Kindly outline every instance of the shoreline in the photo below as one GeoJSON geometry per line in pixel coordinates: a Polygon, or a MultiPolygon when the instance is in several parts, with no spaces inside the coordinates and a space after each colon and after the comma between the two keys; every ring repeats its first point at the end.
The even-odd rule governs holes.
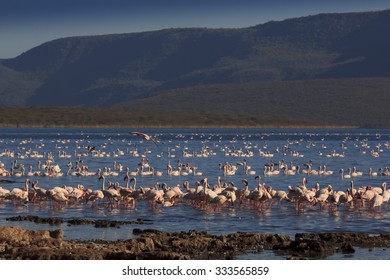
{"type": "Polygon", "coordinates": [[[354,126],[332,125],[323,125],[319,126],[313,125],[270,125],[246,126],[240,125],[189,125],[185,126],[177,125],[161,125],[151,126],[147,125],[141,126],[113,125],[90,125],[86,126],[82,125],[25,125],[21,124],[17,125],[13,124],[0,124],[0,129],[12,129],[16,128],[25,129],[40,129],[44,128],[53,129],[59,128],[70,129],[117,129],[121,128],[148,129],[213,129],[278,129],[387,129],[387,127],[364,127],[354,126]]]}
{"type": "Polygon", "coordinates": [[[223,235],[211,235],[207,231],[167,232],[151,229],[141,229],[135,228],[132,233],[138,237],[130,239],[114,241],[92,240],[87,241],[69,240],[63,240],[63,230],[29,230],[18,227],[11,227],[0,226],[0,259],[5,260],[135,260],[200,260],[237,259],[240,255],[244,255],[249,253],[260,254],[266,250],[271,250],[276,254],[288,260],[325,259],[335,253],[352,254],[356,251],[355,247],[370,248],[382,248],[386,251],[390,246],[390,233],[374,235],[366,233],[342,232],[302,233],[296,233],[293,239],[289,235],[252,232],[239,232],[223,235]]]}
{"type": "Polygon", "coordinates": [[[174,111],[168,111],[128,110],[121,108],[106,108],[74,107],[1,107],[0,118],[0,128],[388,128],[389,126],[384,123],[377,123],[345,121],[342,118],[328,121],[324,120],[313,120],[302,118],[284,118],[264,115],[245,113],[241,113],[228,114],[221,112],[203,112],[198,114],[194,114],[190,112],[174,111]]]}

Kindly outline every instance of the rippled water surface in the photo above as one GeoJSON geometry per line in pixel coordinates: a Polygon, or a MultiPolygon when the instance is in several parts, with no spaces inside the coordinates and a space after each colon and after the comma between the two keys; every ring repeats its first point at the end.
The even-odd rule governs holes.
{"type": "MultiPolygon", "coordinates": [[[[336,190],[346,190],[350,185],[350,179],[341,178],[339,170],[356,167],[356,171],[362,171],[364,175],[352,178],[356,187],[367,185],[379,186],[389,178],[385,176],[369,176],[369,168],[380,174],[389,164],[389,152],[390,130],[330,129],[160,129],[147,129],[143,131],[158,139],[158,146],[152,142],[128,133],[128,129],[20,129],[0,129],[0,160],[8,171],[13,163],[24,164],[27,173],[29,165],[37,172],[39,162],[44,163],[51,154],[54,160],[51,165],[59,165],[64,175],[57,177],[31,177],[39,180],[38,186],[48,189],[56,186],[81,184],[93,190],[100,189],[101,185],[97,176],[82,177],[67,175],[68,163],[88,166],[91,172],[108,167],[114,172],[114,166],[123,165],[123,170],[117,176],[107,177],[107,181],[118,182],[123,186],[126,166],[132,171],[140,167],[141,159],[146,158],[155,171],[163,171],[163,176],[137,176],[136,186],[152,186],[157,182],[166,183],[171,186],[188,181],[192,187],[203,178],[207,177],[211,186],[217,183],[217,177],[221,176],[223,182],[232,182],[239,188],[243,188],[242,179],[248,179],[250,190],[257,186],[256,175],[260,175],[263,182],[277,190],[287,190],[288,185],[295,186],[300,185],[304,176],[308,178],[307,186],[312,187],[318,182],[322,188],[329,184],[336,190]],[[264,166],[283,163],[293,166],[299,166],[301,170],[306,170],[305,164],[311,163],[314,170],[325,165],[327,170],[334,171],[332,175],[324,176],[300,174],[267,176],[263,174],[264,166]],[[168,161],[176,169],[179,163],[197,167],[201,175],[167,176],[168,161]],[[227,162],[239,167],[235,175],[225,176],[220,166],[227,162]],[[88,146],[93,146],[100,156],[85,155],[88,146]],[[245,160],[255,174],[245,174],[242,164],[245,160]],[[372,152],[379,154],[373,157],[372,152]]],[[[223,234],[241,231],[277,233],[293,235],[298,232],[358,231],[376,234],[388,232],[390,211],[387,205],[382,205],[380,211],[348,209],[342,205],[336,210],[317,207],[306,207],[304,211],[296,211],[294,206],[284,201],[280,207],[276,204],[262,211],[237,205],[233,208],[225,208],[214,211],[205,211],[181,202],[172,207],[157,207],[153,209],[144,201],[139,201],[135,208],[118,207],[113,209],[82,203],[68,205],[61,209],[51,207],[49,203],[37,204],[30,203],[26,206],[14,205],[8,201],[1,201],[0,206],[0,225],[17,226],[33,229],[64,229],[66,239],[95,239],[114,240],[131,238],[133,228],[151,228],[167,231],[205,230],[214,234],[223,234]],[[31,215],[69,219],[81,218],[126,221],[146,220],[147,224],[124,225],[119,228],[96,228],[91,225],[70,226],[66,223],[56,226],[26,222],[13,222],[6,219],[20,215],[31,215]]],[[[16,181],[12,183],[2,182],[1,186],[8,189],[24,186],[25,177],[10,176],[1,178],[16,181]]],[[[375,251],[375,258],[390,259],[388,250],[375,251]]],[[[374,253],[363,250],[352,258],[370,258],[374,253]]],[[[333,256],[333,258],[351,258],[350,256],[333,256]]]]}

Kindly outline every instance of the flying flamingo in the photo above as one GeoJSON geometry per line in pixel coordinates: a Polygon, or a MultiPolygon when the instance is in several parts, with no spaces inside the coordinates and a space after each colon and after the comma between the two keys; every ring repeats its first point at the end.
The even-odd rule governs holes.
{"type": "Polygon", "coordinates": [[[152,141],[158,148],[157,139],[154,138],[147,134],[140,132],[130,132],[128,133],[134,135],[139,136],[148,141],[152,141]]]}

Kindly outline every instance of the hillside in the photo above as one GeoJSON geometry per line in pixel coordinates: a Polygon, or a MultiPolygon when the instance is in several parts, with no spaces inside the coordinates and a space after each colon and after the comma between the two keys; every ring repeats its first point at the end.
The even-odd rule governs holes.
{"type": "Polygon", "coordinates": [[[159,92],[152,96],[108,108],[74,107],[3,107],[0,111],[0,127],[128,127],[327,127],[331,126],[344,127],[390,128],[390,121],[388,117],[388,104],[390,104],[390,78],[357,78],[352,79],[260,82],[241,84],[211,85],[163,91],[159,92]]]}
{"type": "Polygon", "coordinates": [[[390,120],[387,116],[390,102],[390,78],[353,78],[349,79],[335,79],[303,81],[282,81],[202,86],[163,91],[145,99],[141,99],[126,103],[122,106],[131,110],[143,109],[150,112],[161,110],[167,114],[184,113],[192,115],[193,120],[202,119],[202,115],[213,113],[215,117],[229,121],[244,115],[252,118],[253,122],[246,120],[248,125],[269,126],[284,124],[306,124],[326,126],[336,125],[341,126],[374,127],[390,127],[390,120]]]}
{"type": "Polygon", "coordinates": [[[149,32],[63,38],[45,43],[28,51],[13,59],[0,60],[0,106],[71,107],[125,107],[129,109],[165,112],[191,112],[195,110],[214,115],[216,108],[220,114],[234,114],[238,111],[247,116],[256,117],[263,115],[269,117],[328,124],[342,124],[362,126],[389,126],[384,115],[390,76],[390,10],[376,12],[333,14],[324,14],[271,22],[251,27],[238,29],[215,29],[197,28],[167,29],[149,32]],[[364,114],[374,116],[376,120],[367,120],[364,114]]]}

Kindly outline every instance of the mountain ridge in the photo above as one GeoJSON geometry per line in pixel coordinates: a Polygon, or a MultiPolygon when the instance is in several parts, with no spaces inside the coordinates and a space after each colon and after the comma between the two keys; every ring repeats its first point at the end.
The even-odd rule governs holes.
{"type": "MultiPolygon", "coordinates": [[[[192,94],[192,105],[196,108],[216,97],[212,88],[217,86],[221,92],[232,86],[235,95],[252,96],[253,84],[257,84],[267,92],[274,92],[275,100],[271,103],[275,110],[283,109],[277,100],[288,94],[288,85],[293,85],[295,92],[300,90],[288,81],[300,81],[297,85],[304,87],[306,81],[318,80],[323,82],[315,83],[324,94],[331,96],[339,94],[353,98],[352,91],[356,89],[351,81],[358,81],[366,90],[358,94],[365,101],[370,94],[378,94],[377,87],[386,91],[390,86],[387,79],[375,80],[390,77],[390,53],[390,10],[381,11],[322,14],[270,22],[244,28],[174,28],[143,32],[87,36],[77,36],[62,38],[47,42],[11,59],[0,60],[0,106],[34,106],[51,107],[62,106],[107,107],[116,106],[149,110],[170,111],[169,102],[159,102],[162,93],[170,91],[172,100],[180,100],[181,89],[192,94]],[[196,89],[203,86],[208,93],[199,98],[196,89]],[[371,86],[364,87],[364,81],[371,86]],[[161,109],[158,104],[166,104],[161,109]]],[[[311,92],[306,91],[305,100],[316,93],[316,87],[310,87],[311,92]]],[[[262,92],[258,91],[257,102],[261,102],[262,92]]],[[[382,99],[378,106],[384,106],[388,100],[382,99]]],[[[377,118],[384,118],[380,109],[377,118]]],[[[359,97],[351,101],[359,104],[359,97]]],[[[212,111],[212,107],[207,107],[208,112],[212,111]]],[[[273,98],[271,93],[266,98],[273,98]]],[[[305,111],[303,107],[297,110],[305,111]]],[[[233,106],[226,103],[226,107],[233,106]]]]}

